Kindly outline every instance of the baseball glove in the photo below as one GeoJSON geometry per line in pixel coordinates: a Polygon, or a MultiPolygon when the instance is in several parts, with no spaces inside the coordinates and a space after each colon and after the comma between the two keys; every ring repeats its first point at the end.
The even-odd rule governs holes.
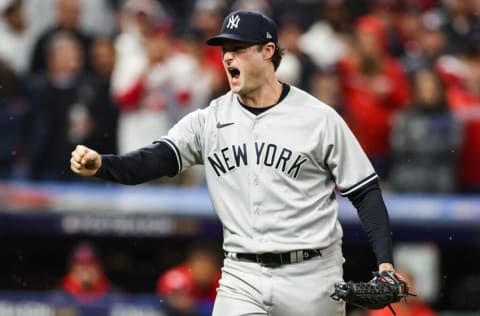
{"type": "Polygon", "coordinates": [[[395,316],[395,312],[390,304],[399,302],[402,298],[406,300],[407,297],[416,295],[409,292],[408,284],[406,282],[399,274],[391,271],[373,272],[374,277],[368,282],[346,282],[342,281],[335,284],[335,291],[331,296],[334,300],[338,300],[342,299],[348,303],[357,306],[368,309],[381,309],[388,306],[395,316]]]}

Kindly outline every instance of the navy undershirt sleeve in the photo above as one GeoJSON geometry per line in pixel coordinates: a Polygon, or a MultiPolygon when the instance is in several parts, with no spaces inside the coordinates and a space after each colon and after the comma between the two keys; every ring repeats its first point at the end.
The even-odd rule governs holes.
{"type": "Polygon", "coordinates": [[[348,197],[357,210],[362,225],[368,236],[377,260],[377,264],[384,263],[393,263],[391,228],[389,217],[381,192],[379,185],[378,180],[372,182],[357,190],[348,195],[348,197]]]}
{"type": "Polygon", "coordinates": [[[102,155],[102,165],[95,175],[97,177],[114,182],[131,185],[142,183],[161,177],[166,176],[173,177],[179,172],[179,168],[176,156],[173,150],[169,145],[162,141],[158,141],[149,146],[144,147],[122,155],[102,155]]]}

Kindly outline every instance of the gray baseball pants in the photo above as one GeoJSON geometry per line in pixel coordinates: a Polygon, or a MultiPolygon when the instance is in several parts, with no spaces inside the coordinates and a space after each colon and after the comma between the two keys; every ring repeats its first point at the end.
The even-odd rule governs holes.
{"type": "Polygon", "coordinates": [[[322,251],[322,256],[312,258],[303,262],[283,265],[275,268],[264,267],[254,262],[244,261],[227,257],[224,261],[224,265],[212,316],[294,316],[298,315],[305,316],[345,316],[345,303],[333,300],[330,296],[334,290],[334,283],[341,280],[343,276],[343,257],[340,242],[322,251]]]}

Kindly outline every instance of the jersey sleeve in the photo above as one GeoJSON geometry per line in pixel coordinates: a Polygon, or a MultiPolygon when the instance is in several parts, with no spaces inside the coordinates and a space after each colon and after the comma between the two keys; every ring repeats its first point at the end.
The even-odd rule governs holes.
{"type": "Polygon", "coordinates": [[[330,171],[339,190],[342,196],[346,196],[360,189],[364,186],[378,178],[372,165],[359,143],[343,119],[334,110],[329,108],[325,120],[323,145],[324,163],[330,171]]]}
{"type": "Polygon", "coordinates": [[[114,182],[131,185],[138,184],[165,176],[173,177],[177,173],[178,167],[174,152],[166,142],[159,141],[152,144],[121,155],[102,155],[102,163],[100,168],[94,176],[114,182]]]}
{"type": "Polygon", "coordinates": [[[205,120],[205,113],[207,109],[197,110],[188,114],[174,125],[169,131],[167,135],[162,138],[173,150],[177,160],[179,173],[196,164],[203,164],[202,155],[202,140],[201,136],[203,132],[205,120]]]}

